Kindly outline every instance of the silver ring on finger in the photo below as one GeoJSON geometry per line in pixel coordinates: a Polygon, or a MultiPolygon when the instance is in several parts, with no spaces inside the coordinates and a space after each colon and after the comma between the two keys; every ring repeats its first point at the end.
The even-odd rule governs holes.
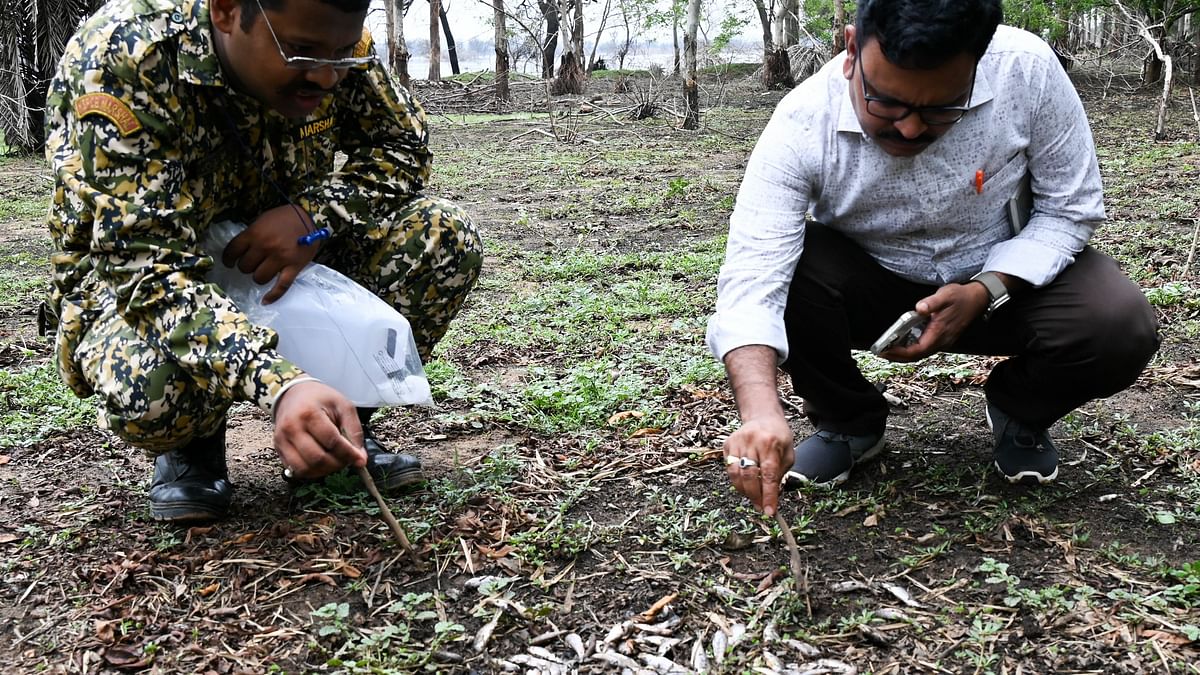
{"type": "Polygon", "coordinates": [[[739,468],[744,469],[750,468],[758,466],[758,462],[754,459],[746,457],[740,457],[739,468]]]}
{"type": "Polygon", "coordinates": [[[285,479],[290,479],[294,478],[294,473],[293,469],[289,466],[284,467],[283,475],[285,479]]]}

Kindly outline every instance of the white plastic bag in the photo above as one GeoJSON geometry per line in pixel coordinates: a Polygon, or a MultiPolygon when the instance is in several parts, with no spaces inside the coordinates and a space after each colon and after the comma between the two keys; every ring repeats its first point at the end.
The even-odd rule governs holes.
{"type": "Polygon", "coordinates": [[[304,268],[284,295],[269,306],[261,302],[276,281],[260,286],[249,275],[221,263],[221,254],[228,242],[246,227],[241,224],[225,221],[211,225],[201,245],[204,252],[215,259],[207,280],[221,287],[253,323],[270,327],[279,334],[278,352],[309,374],[336,389],[360,407],[376,407],[388,405],[433,405],[431,394],[408,320],[380,298],[337,271],[314,262],[304,268]]]}

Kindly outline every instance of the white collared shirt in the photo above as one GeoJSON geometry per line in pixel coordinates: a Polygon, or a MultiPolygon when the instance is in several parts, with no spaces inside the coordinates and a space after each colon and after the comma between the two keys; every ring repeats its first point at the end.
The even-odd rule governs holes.
{"type": "Polygon", "coordinates": [[[805,213],[851,238],[885,268],[906,279],[936,285],[964,281],[981,270],[1015,275],[1039,287],[1048,283],[1073,261],[1104,217],[1101,181],[1091,131],[1080,99],[1049,46],[1033,34],[1001,25],[979,64],[967,115],[943,136],[915,158],[891,157],[863,132],[852,105],[841,54],[781,100],[750,157],[731,220],[726,258],[719,277],[717,309],[708,321],[707,343],[718,360],[740,345],[771,345],[785,361],[789,349],[782,319],[790,283],[805,240],[805,213]],[[1028,172],[1032,179],[1033,207],[1026,227],[1015,237],[1005,209],[1028,172]],[[983,191],[977,191],[977,172],[983,170],[983,191]]]}

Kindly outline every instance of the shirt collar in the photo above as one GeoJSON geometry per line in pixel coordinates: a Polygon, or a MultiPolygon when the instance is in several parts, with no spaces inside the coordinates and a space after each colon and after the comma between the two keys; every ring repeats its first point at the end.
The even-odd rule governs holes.
{"type": "MultiPolygon", "coordinates": [[[[864,133],[854,108],[850,95],[850,81],[845,79],[840,66],[836,68],[835,77],[842,94],[833,98],[842,102],[838,114],[837,131],[842,132],[864,133]]],[[[975,75],[975,81],[968,109],[973,110],[992,100],[994,96],[985,67],[986,54],[985,59],[981,59],[975,75]]],[[[843,52],[842,59],[846,58],[843,52]]]]}
{"type": "Polygon", "coordinates": [[[220,60],[215,50],[212,35],[213,28],[207,0],[184,0],[172,16],[172,20],[180,19],[184,25],[179,42],[179,76],[183,81],[204,86],[225,86],[226,83],[222,74],[220,60]]]}

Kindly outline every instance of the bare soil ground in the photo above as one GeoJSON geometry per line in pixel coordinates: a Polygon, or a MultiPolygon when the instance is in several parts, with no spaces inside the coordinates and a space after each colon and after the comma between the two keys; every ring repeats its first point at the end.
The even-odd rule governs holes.
{"type": "Polygon", "coordinates": [[[992,360],[948,357],[905,368],[863,358],[895,397],[888,452],[840,490],[790,494],[782,510],[800,544],[802,575],[793,580],[779,528],[753,513],[729,486],[717,457],[737,418],[730,393],[701,346],[726,224],[745,159],[780,94],[762,94],[750,83],[708,83],[711,102],[701,133],[679,132],[668,111],[636,123],[612,113],[633,100],[596,81],[596,100],[559,101],[560,114],[476,120],[446,88],[421,92],[431,104],[437,156],[433,191],[463,203],[481,225],[490,251],[485,278],[430,367],[438,408],[384,411],[376,420],[380,437],[425,461],[430,487],[389,501],[419,549],[420,565],[402,556],[370,501],[347,483],[290,491],[280,477],[266,416],[243,406],[232,414],[229,447],[236,496],[233,517],[211,526],[177,529],[150,521],[145,500],[151,465],[139,452],[84,421],[57,425],[70,397],[24,375],[44,368],[51,351],[33,324],[50,246],[38,215],[19,205],[46,197],[46,166],[34,157],[0,162],[0,212],[0,364],[5,407],[47,420],[33,440],[0,447],[0,671],[7,672],[675,672],[1200,672],[1200,374],[1195,187],[1200,167],[1194,129],[1179,121],[1175,139],[1152,142],[1154,93],[1083,88],[1101,154],[1111,221],[1096,238],[1150,294],[1161,314],[1165,346],[1135,388],[1078,410],[1052,430],[1065,459],[1057,485],[1033,490],[1010,487],[992,472],[980,387],[992,360]]]}

